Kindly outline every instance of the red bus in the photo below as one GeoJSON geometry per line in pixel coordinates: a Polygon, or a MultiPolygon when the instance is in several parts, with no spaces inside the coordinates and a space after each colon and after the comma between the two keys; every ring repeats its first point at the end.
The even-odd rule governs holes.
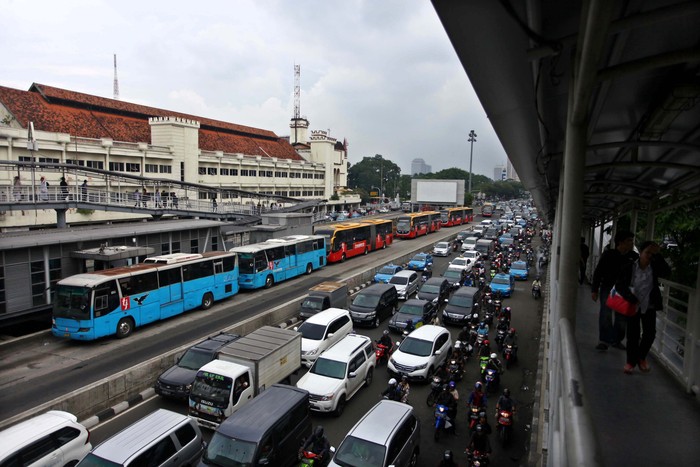
{"type": "Polygon", "coordinates": [[[465,207],[465,221],[462,223],[465,224],[468,222],[473,222],[474,218],[474,212],[472,207],[465,207]]]}
{"type": "Polygon", "coordinates": [[[440,210],[441,218],[441,227],[448,227],[457,226],[465,224],[469,221],[468,216],[466,213],[467,208],[463,207],[453,207],[440,210]]]}
{"type": "Polygon", "coordinates": [[[482,206],[481,211],[481,215],[484,217],[492,217],[493,213],[494,207],[492,203],[484,203],[482,206]]]}
{"type": "Polygon", "coordinates": [[[440,229],[440,213],[436,211],[423,211],[425,212],[411,213],[398,217],[396,231],[396,236],[400,238],[415,238],[421,235],[425,235],[440,229]]]}
{"type": "Polygon", "coordinates": [[[371,243],[372,241],[371,249],[373,250],[385,248],[393,243],[394,231],[393,223],[391,219],[368,219],[360,222],[362,223],[369,224],[371,229],[371,243]]]}
{"type": "Polygon", "coordinates": [[[359,255],[368,253],[373,250],[372,242],[372,225],[364,223],[352,222],[322,225],[314,227],[314,234],[326,237],[327,263],[343,262],[346,259],[359,255]]]}

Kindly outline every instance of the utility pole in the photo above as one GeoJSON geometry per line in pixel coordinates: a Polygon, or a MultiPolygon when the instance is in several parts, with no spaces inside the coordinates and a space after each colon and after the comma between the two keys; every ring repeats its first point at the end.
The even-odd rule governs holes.
{"type": "Polygon", "coordinates": [[[468,140],[471,146],[470,153],[469,179],[468,182],[468,192],[471,197],[472,189],[472,171],[473,149],[473,145],[476,140],[477,135],[473,129],[472,129],[469,134],[468,140]]]}

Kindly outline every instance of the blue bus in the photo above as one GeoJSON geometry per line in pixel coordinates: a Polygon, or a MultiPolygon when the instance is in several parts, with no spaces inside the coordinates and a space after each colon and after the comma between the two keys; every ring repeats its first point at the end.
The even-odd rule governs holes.
{"type": "Polygon", "coordinates": [[[140,264],[74,275],[58,282],[53,306],[52,335],[80,340],[93,340],[104,336],[115,335],[119,338],[127,337],[137,327],[174,316],[198,307],[208,309],[214,302],[234,295],[239,291],[237,258],[235,254],[228,252],[209,252],[201,254],[179,253],[150,257],[140,264]]]}
{"type": "Polygon", "coordinates": [[[293,235],[268,240],[260,243],[237,247],[229,250],[237,254],[239,261],[239,286],[244,289],[271,288],[275,283],[304,274],[309,274],[314,270],[326,265],[326,254],[325,237],[318,235],[293,235]]]}

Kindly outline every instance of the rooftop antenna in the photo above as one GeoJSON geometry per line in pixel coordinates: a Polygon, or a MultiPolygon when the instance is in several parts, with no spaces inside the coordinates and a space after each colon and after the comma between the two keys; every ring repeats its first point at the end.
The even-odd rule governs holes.
{"type": "Polygon", "coordinates": [[[300,65],[295,64],[294,67],[295,84],[294,87],[294,114],[293,118],[294,124],[294,140],[293,144],[296,144],[298,141],[298,127],[300,116],[300,65]]]}
{"type": "Polygon", "coordinates": [[[119,100],[119,87],[117,73],[117,58],[115,53],[114,55],[114,74],[113,93],[113,97],[115,100],[119,100]]]}

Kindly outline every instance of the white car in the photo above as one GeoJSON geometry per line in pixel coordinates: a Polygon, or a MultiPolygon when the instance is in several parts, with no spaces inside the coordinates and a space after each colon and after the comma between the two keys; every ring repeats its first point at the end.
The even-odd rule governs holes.
{"type": "Polygon", "coordinates": [[[376,356],[371,338],[364,336],[350,333],[319,356],[309,371],[297,382],[296,386],[309,392],[310,408],[315,411],[324,412],[332,412],[337,416],[341,415],[345,407],[347,400],[351,399],[361,387],[370,385],[373,378],[373,372],[376,365],[376,356]]]}
{"type": "Polygon", "coordinates": [[[407,375],[409,379],[422,380],[429,380],[437,368],[444,363],[451,353],[452,349],[452,344],[450,332],[442,326],[430,325],[423,325],[410,333],[401,343],[398,349],[392,354],[388,364],[388,372],[394,375],[407,375]]]}
{"type": "Polygon", "coordinates": [[[450,263],[448,267],[450,269],[463,269],[466,273],[470,273],[472,269],[474,261],[463,256],[458,257],[453,259],[450,263]]]}
{"type": "Polygon", "coordinates": [[[302,362],[306,367],[311,367],[320,354],[328,348],[349,334],[353,329],[353,325],[349,311],[337,308],[329,308],[310,317],[295,330],[301,333],[302,337],[302,348],[301,352],[302,362]]]}
{"type": "Polygon", "coordinates": [[[481,255],[478,251],[474,250],[470,250],[463,252],[461,256],[464,258],[471,260],[472,265],[479,260],[481,255]]]}
{"type": "Polygon", "coordinates": [[[466,238],[462,241],[461,251],[463,252],[471,250],[474,250],[476,244],[479,239],[479,237],[471,236],[466,238]]]}
{"type": "Polygon", "coordinates": [[[450,243],[448,242],[439,242],[434,245],[433,250],[433,256],[440,256],[445,257],[449,256],[451,249],[450,243]]]}

